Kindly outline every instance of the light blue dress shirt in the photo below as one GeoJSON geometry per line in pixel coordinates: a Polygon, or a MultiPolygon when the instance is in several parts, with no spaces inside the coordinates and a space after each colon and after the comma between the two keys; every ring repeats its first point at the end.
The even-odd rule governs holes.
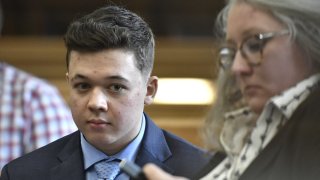
{"type": "MultiPolygon", "coordinates": [[[[112,156],[108,156],[101,151],[97,149],[87,142],[82,133],[80,134],[81,138],[81,146],[84,156],[84,166],[86,177],[87,180],[96,180],[97,176],[93,166],[98,161],[112,157],[122,160],[123,159],[125,159],[129,161],[134,161],[136,157],[143,137],[145,130],[145,117],[143,114],[142,119],[142,124],[139,133],[136,138],[121,151],[118,153],[112,156]]],[[[121,173],[114,179],[117,180],[129,180],[129,178],[126,174],[122,173],[121,173]]]]}

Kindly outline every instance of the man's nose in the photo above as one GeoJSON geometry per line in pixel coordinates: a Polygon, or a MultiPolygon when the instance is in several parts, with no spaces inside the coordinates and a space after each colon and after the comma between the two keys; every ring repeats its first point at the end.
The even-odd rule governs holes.
{"type": "Polygon", "coordinates": [[[108,99],[106,93],[103,89],[99,88],[94,88],[90,96],[88,104],[88,108],[93,111],[107,111],[108,109],[108,99]]]}

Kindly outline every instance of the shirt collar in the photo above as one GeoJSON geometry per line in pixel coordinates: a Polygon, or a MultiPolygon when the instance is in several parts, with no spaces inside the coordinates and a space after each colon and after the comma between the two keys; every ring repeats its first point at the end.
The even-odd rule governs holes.
{"type": "MultiPolygon", "coordinates": [[[[306,79],[300,82],[294,86],[286,90],[280,94],[275,96],[271,98],[267,105],[272,104],[278,108],[284,114],[287,119],[289,119],[294,111],[301,102],[307,98],[307,97],[314,88],[319,86],[320,82],[320,73],[313,75],[306,79]],[[296,99],[298,101],[293,101],[296,99]]],[[[248,106],[243,108],[234,110],[235,111],[228,112],[224,115],[225,119],[236,119],[241,118],[247,116],[251,114],[251,111],[248,106]]]]}
{"type": "MultiPolygon", "coordinates": [[[[250,134],[253,128],[258,125],[264,122],[260,121],[256,122],[258,116],[252,112],[248,106],[243,108],[239,109],[229,112],[225,114],[225,120],[221,135],[220,136],[220,141],[222,145],[228,154],[235,154],[239,153],[243,146],[245,142],[246,137],[250,134]]],[[[320,74],[315,74],[304,80],[298,83],[294,86],[286,90],[280,94],[273,97],[269,101],[264,108],[264,113],[269,110],[275,107],[286,119],[290,119],[293,113],[296,109],[308,96],[312,90],[319,86],[320,74]]]]}
{"type": "Polygon", "coordinates": [[[209,177],[213,175],[219,177],[215,179],[222,179],[228,177],[228,179],[236,178],[235,173],[241,175],[250,165],[259,154],[275,136],[279,129],[279,127],[284,125],[291,117],[298,107],[310,94],[314,89],[319,87],[320,74],[315,74],[301,81],[294,86],[271,98],[269,102],[265,105],[263,112],[259,115],[258,119],[254,118],[250,120],[250,116],[254,113],[249,113],[248,109],[245,108],[234,111],[230,113],[226,114],[224,125],[220,138],[222,146],[225,148],[228,157],[210,173],[205,177],[209,177]],[[251,124],[251,127],[244,124],[251,124]],[[249,123],[251,121],[257,123],[249,123]]]}
{"type": "Polygon", "coordinates": [[[89,143],[88,143],[81,132],[80,136],[81,146],[83,152],[84,160],[84,167],[86,171],[90,166],[91,166],[97,162],[104,159],[112,159],[116,158],[121,160],[125,159],[129,161],[134,161],[136,157],[137,153],[143,137],[145,130],[146,123],[145,122],[145,117],[143,114],[142,118],[141,127],[139,132],[137,136],[122,150],[116,154],[112,156],[108,156],[101,151],[97,149],[89,143]]]}
{"type": "Polygon", "coordinates": [[[315,74],[304,80],[280,94],[271,98],[270,103],[271,103],[277,107],[287,119],[290,119],[293,113],[300,104],[306,99],[313,89],[319,86],[320,80],[320,74],[315,74]]]}

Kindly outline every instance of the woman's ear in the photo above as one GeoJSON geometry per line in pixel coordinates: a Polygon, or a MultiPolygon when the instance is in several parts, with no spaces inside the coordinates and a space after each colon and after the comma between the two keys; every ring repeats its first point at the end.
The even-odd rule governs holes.
{"type": "Polygon", "coordinates": [[[146,95],[144,100],[144,104],[147,105],[153,104],[152,103],[153,101],[157,91],[158,87],[158,77],[156,76],[152,76],[150,77],[149,78],[147,84],[147,90],[146,95]]]}

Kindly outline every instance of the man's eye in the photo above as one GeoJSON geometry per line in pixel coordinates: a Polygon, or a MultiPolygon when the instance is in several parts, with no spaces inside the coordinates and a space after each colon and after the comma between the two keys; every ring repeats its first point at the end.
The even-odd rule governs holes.
{"type": "Polygon", "coordinates": [[[75,89],[79,90],[80,91],[84,91],[89,89],[90,87],[90,85],[86,83],[77,83],[72,87],[75,89]]]}
{"type": "Polygon", "coordinates": [[[120,91],[124,90],[125,87],[121,85],[117,84],[113,84],[115,85],[112,85],[108,88],[113,92],[122,92],[120,91]]]}

